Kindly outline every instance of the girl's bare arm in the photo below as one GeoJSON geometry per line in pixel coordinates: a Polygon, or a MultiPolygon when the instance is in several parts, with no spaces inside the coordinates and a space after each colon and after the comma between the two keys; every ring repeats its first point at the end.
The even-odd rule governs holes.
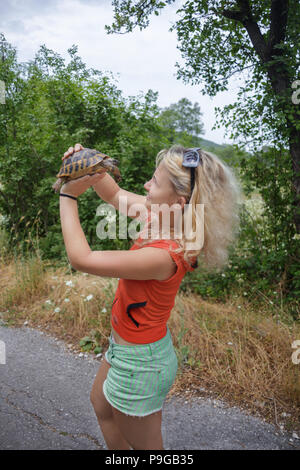
{"type": "Polygon", "coordinates": [[[165,250],[161,248],[149,247],[145,246],[137,250],[119,251],[92,251],[88,243],[81,227],[78,212],[77,202],[68,198],[60,198],[60,214],[62,230],[66,249],[70,264],[77,270],[95,275],[128,279],[146,280],[148,279],[165,280],[171,277],[176,270],[176,266],[169,253],[165,250]]]}
{"type": "Polygon", "coordinates": [[[119,187],[119,186],[109,174],[105,173],[103,177],[93,186],[95,190],[101,199],[108,203],[112,205],[123,214],[133,218],[137,217],[141,211],[146,211],[146,196],[139,195],[125,190],[119,187]]]}

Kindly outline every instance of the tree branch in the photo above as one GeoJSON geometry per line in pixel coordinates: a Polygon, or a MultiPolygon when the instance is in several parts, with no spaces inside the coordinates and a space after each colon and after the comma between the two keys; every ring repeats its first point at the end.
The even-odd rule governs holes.
{"type": "Polygon", "coordinates": [[[222,13],[223,16],[229,19],[232,19],[236,21],[240,21],[242,24],[244,18],[241,12],[239,11],[223,10],[222,13]]]}
{"type": "Polygon", "coordinates": [[[249,64],[251,65],[238,69],[237,69],[232,72],[225,77],[221,77],[220,79],[215,79],[216,82],[223,82],[228,79],[232,76],[237,73],[240,73],[247,69],[254,67],[256,65],[253,63],[249,64]]]}
{"type": "Polygon", "coordinates": [[[237,6],[240,8],[237,10],[223,10],[222,14],[224,17],[238,21],[240,21],[246,29],[256,52],[262,61],[262,62],[266,62],[268,58],[268,54],[267,45],[263,36],[259,28],[257,23],[253,19],[251,9],[248,0],[237,0],[237,6]]]}
{"type": "MultiPolygon", "coordinates": [[[[269,38],[267,42],[262,34],[258,25],[253,18],[251,9],[249,4],[249,0],[236,0],[238,9],[232,11],[228,10],[224,10],[222,13],[225,17],[239,21],[240,21],[247,31],[255,51],[259,57],[262,64],[265,64],[277,55],[274,46],[284,40],[286,33],[288,10],[288,4],[289,0],[272,0],[271,6],[269,38]]],[[[277,72],[278,65],[269,65],[267,72],[273,88],[276,93],[281,94],[288,86],[288,79],[285,72],[277,72]]]]}
{"type": "Polygon", "coordinates": [[[288,15],[288,0],[273,0],[271,6],[271,12],[270,17],[271,21],[269,34],[269,38],[267,46],[270,54],[271,54],[275,45],[280,43],[285,39],[287,23],[288,15]]]}
{"type": "Polygon", "coordinates": [[[234,10],[223,10],[222,15],[230,19],[235,19],[233,20],[239,21],[244,24],[245,20],[247,20],[251,15],[251,11],[250,7],[249,2],[248,0],[237,0],[237,5],[236,5],[238,8],[234,10]]]}

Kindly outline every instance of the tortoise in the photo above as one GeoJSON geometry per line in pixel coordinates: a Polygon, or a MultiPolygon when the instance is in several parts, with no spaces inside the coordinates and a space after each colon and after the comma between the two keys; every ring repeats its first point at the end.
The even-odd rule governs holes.
{"type": "Polygon", "coordinates": [[[58,178],[52,187],[57,193],[61,186],[68,181],[76,179],[88,175],[92,175],[96,173],[102,173],[108,170],[112,173],[116,181],[121,181],[121,176],[118,167],[118,160],[112,158],[102,153],[95,149],[84,148],[83,150],[78,151],[63,161],[60,171],[56,176],[58,178]]]}

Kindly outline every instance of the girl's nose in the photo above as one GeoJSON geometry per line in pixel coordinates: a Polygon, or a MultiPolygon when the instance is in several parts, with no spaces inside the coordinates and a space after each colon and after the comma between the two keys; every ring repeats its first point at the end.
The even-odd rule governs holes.
{"type": "Polygon", "coordinates": [[[150,184],[151,184],[149,180],[148,183],[147,181],[144,185],[144,189],[145,187],[146,191],[149,191],[150,189],[150,184]]]}

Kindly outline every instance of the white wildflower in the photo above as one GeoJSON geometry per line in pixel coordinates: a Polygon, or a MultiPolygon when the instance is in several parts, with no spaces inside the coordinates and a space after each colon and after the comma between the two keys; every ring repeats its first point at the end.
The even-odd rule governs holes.
{"type": "Polygon", "coordinates": [[[70,299],[69,298],[65,298],[64,301],[66,302],[70,302],[70,299]]]}
{"type": "Polygon", "coordinates": [[[74,287],[74,285],[72,281],[72,280],[68,281],[65,281],[65,285],[70,287],[74,287]]]}
{"type": "Polygon", "coordinates": [[[48,299],[48,300],[45,301],[45,303],[51,305],[52,303],[52,301],[48,299]]]}
{"type": "Polygon", "coordinates": [[[223,277],[227,277],[226,276],[223,272],[221,276],[223,277]]]}
{"type": "Polygon", "coordinates": [[[108,312],[106,311],[108,310],[104,307],[101,311],[104,313],[108,312]]]}
{"type": "Polygon", "coordinates": [[[233,343],[231,342],[226,343],[229,345],[233,345],[233,343]]]}
{"type": "Polygon", "coordinates": [[[58,307],[56,308],[55,308],[54,312],[57,313],[61,312],[60,311],[60,308],[58,307]]]}
{"type": "Polygon", "coordinates": [[[85,301],[90,301],[93,297],[93,295],[92,294],[88,295],[85,299],[85,301]]]}

